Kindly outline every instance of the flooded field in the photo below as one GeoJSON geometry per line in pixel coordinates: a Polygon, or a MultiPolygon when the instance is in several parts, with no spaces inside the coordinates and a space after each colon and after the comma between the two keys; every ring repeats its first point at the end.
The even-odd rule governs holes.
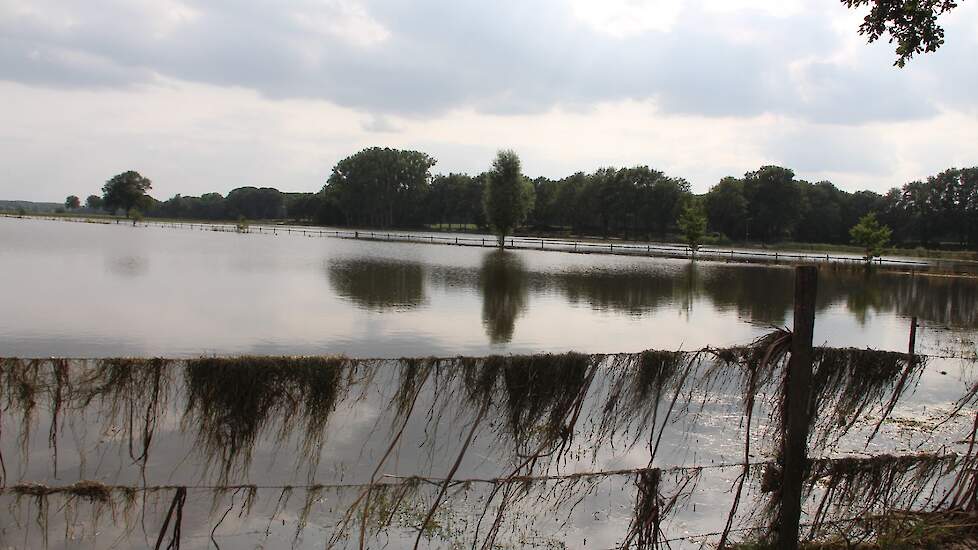
{"type": "MultiPolygon", "coordinates": [[[[303,237],[296,235],[241,234],[2,218],[0,222],[0,288],[4,289],[4,315],[0,316],[0,339],[7,355],[97,357],[125,355],[187,357],[203,354],[347,354],[359,357],[385,357],[554,351],[633,352],[645,349],[689,349],[745,343],[775,326],[790,324],[793,273],[790,267],[528,251],[516,251],[303,237]]],[[[923,329],[920,345],[969,334],[978,327],[978,279],[822,269],[815,343],[906,351],[910,316],[919,316],[923,329]],[[936,330],[954,328],[953,336],[936,330]]]]}
{"type": "MultiPolygon", "coordinates": [[[[166,547],[178,529],[184,548],[413,548],[482,548],[570,548],[647,547],[652,510],[673,548],[694,548],[723,530],[743,465],[753,464],[734,523],[739,538],[764,521],[763,469],[777,456],[779,374],[783,365],[765,365],[745,344],[791,321],[793,270],[779,267],[465,248],[0,219],[0,286],[5,289],[0,341],[3,357],[168,357],[164,360],[6,360],[2,366],[2,451],[5,486],[21,488],[0,498],[0,548],[166,547]],[[322,359],[220,358],[244,355],[347,355],[322,359]]],[[[891,350],[889,355],[850,350],[823,351],[816,364],[820,414],[813,428],[812,457],[833,458],[965,452],[974,412],[974,339],[978,321],[978,286],[973,279],[822,270],[815,344],[891,350]],[[932,356],[920,364],[906,360],[910,316],[919,317],[918,351],[932,356]]],[[[849,474],[830,502],[840,518],[869,506],[915,502],[949,482],[946,457],[916,461],[912,472],[888,461],[860,477],[849,474]],[[883,501],[865,503],[862,490],[882,473],[901,486],[883,501]]],[[[817,517],[820,497],[831,484],[815,487],[806,518],[817,517]]]]}

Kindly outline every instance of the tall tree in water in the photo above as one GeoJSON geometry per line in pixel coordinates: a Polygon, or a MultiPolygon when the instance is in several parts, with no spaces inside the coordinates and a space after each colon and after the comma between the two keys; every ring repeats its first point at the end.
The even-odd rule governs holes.
{"type": "Polygon", "coordinates": [[[149,201],[146,193],[151,187],[151,180],[134,171],[127,171],[111,178],[102,188],[103,194],[102,206],[111,213],[122,208],[128,218],[134,209],[143,206],[149,201]]]}
{"type": "Polygon", "coordinates": [[[707,218],[704,207],[698,199],[689,198],[684,207],[677,222],[687,244],[694,254],[702,244],[706,233],[707,222],[707,218]]]}
{"type": "Polygon", "coordinates": [[[874,257],[881,256],[886,246],[889,242],[892,232],[888,227],[879,223],[873,213],[869,213],[860,219],[859,223],[850,229],[850,234],[853,244],[862,247],[865,251],[865,258],[867,262],[871,262],[874,257]]]}
{"type": "Polygon", "coordinates": [[[497,236],[500,248],[505,246],[505,237],[513,232],[519,225],[523,223],[534,204],[534,193],[532,182],[522,175],[520,159],[516,153],[510,150],[498,152],[482,198],[488,222],[497,236]]]}

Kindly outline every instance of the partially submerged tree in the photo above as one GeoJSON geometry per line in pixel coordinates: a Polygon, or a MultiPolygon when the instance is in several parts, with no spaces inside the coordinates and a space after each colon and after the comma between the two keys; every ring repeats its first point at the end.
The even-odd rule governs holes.
{"type": "Polygon", "coordinates": [[[125,211],[127,218],[130,217],[130,211],[145,205],[148,198],[146,193],[151,187],[151,180],[134,171],[127,171],[111,178],[103,187],[103,205],[105,209],[111,212],[121,209],[125,211]]]}
{"type": "Polygon", "coordinates": [[[936,22],[939,16],[957,7],[957,0],[841,0],[849,8],[871,5],[870,12],[865,17],[859,28],[859,34],[868,36],[868,42],[872,43],[888,33],[890,43],[897,42],[896,52],[897,58],[893,65],[903,67],[915,54],[936,51],[944,42],[944,29],[936,22]]]}
{"type": "Polygon", "coordinates": [[[881,256],[890,239],[892,233],[890,228],[879,223],[874,213],[868,213],[860,219],[859,223],[850,229],[850,235],[854,244],[864,248],[866,261],[869,262],[875,257],[881,256]]]}
{"type": "Polygon", "coordinates": [[[685,206],[678,220],[678,225],[683,234],[684,239],[694,254],[702,244],[706,233],[707,221],[707,217],[703,206],[698,200],[689,200],[685,206]]]}
{"type": "Polygon", "coordinates": [[[78,196],[73,195],[69,195],[66,199],[64,204],[66,209],[71,210],[76,209],[80,207],[80,200],[78,196]]]}
{"type": "Polygon", "coordinates": [[[482,196],[487,219],[497,237],[500,247],[505,247],[505,237],[513,232],[526,218],[533,207],[534,199],[534,191],[531,182],[522,175],[520,159],[516,153],[508,149],[498,153],[493,165],[493,169],[489,174],[488,183],[482,196]]]}

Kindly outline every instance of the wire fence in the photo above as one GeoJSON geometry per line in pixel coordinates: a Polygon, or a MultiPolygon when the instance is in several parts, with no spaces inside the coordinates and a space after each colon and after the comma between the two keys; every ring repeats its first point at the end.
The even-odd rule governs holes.
{"type": "MultiPolygon", "coordinates": [[[[504,239],[505,247],[511,249],[553,251],[586,254],[600,254],[712,260],[751,263],[806,263],[857,266],[867,264],[866,258],[854,254],[850,255],[777,251],[750,250],[712,247],[701,247],[695,250],[683,244],[617,242],[592,240],[573,240],[556,238],[511,236],[504,239]]],[[[204,231],[321,237],[390,242],[403,242],[489,248],[499,247],[500,243],[494,235],[436,234],[420,232],[398,232],[374,230],[349,230],[300,226],[166,221],[144,221],[130,222],[141,227],[179,228],[204,231]]],[[[942,266],[971,266],[978,270],[978,262],[940,260],[930,261],[879,257],[872,260],[873,265],[917,271],[926,271],[942,266]]],[[[30,216],[36,219],[103,224],[129,224],[126,220],[113,219],[30,216]]],[[[962,268],[961,272],[971,272],[962,268]]]]}

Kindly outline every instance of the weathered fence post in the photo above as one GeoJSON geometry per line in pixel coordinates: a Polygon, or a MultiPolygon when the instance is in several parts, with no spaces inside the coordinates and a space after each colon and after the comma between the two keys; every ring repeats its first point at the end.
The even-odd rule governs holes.
{"type": "Polygon", "coordinates": [[[915,353],[915,348],[916,334],[918,326],[918,320],[916,316],[913,316],[911,320],[908,351],[912,361],[912,359],[915,353]]]}
{"type": "Polygon", "coordinates": [[[791,350],[788,366],[785,401],[784,468],[782,488],[781,523],[779,527],[777,549],[782,550],[797,550],[799,541],[800,520],[804,481],[807,462],[807,443],[811,412],[810,389],[812,380],[813,338],[818,268],[814,266],[798,266],[796,270],[794,304],[794,321],[791,350]]]}

